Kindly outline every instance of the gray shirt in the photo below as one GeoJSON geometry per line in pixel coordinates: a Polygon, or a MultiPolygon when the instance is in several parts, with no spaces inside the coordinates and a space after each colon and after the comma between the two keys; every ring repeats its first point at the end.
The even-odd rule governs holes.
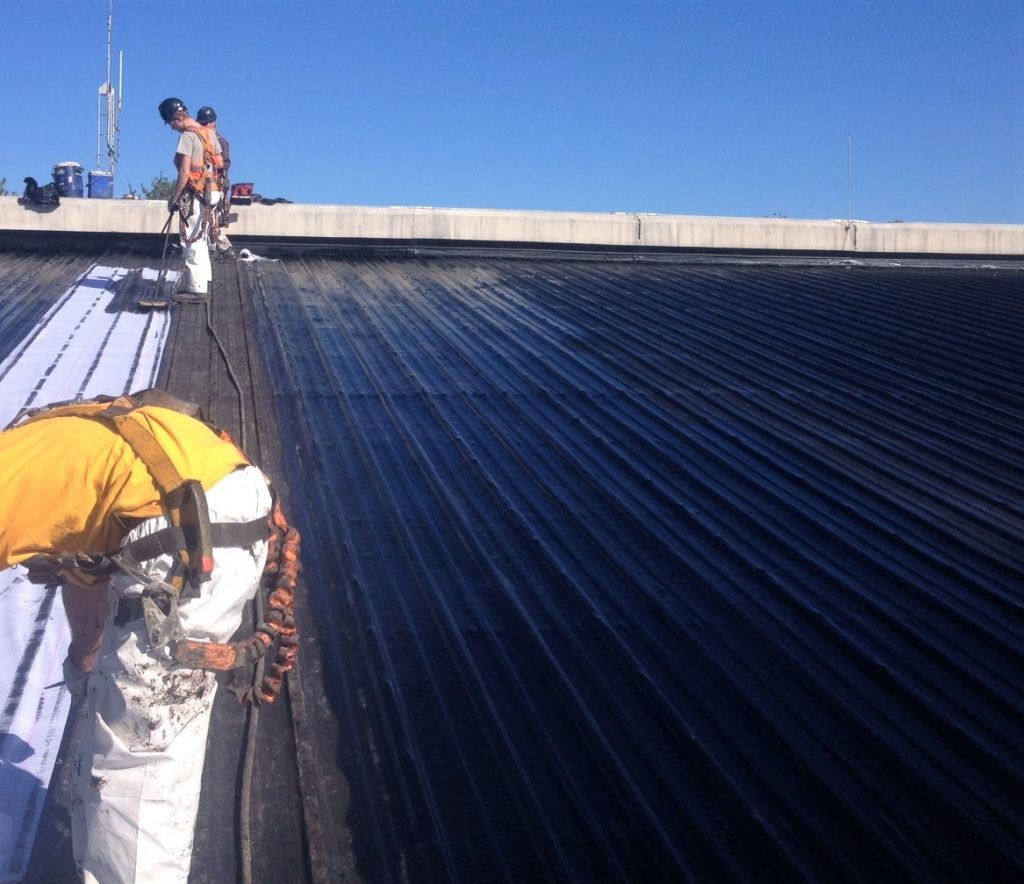
{"type": "MultiPolygon", "coordinates": [[[[180,135],[175,154],[189,156],[192,166],[199,166],[203,164],[204,147],[202,138],[195,132],[185,130],[180,135]]],[[[220,146],[216,137],[212,137],[210,141],[214,153],[220,153],[220,146]]]]}

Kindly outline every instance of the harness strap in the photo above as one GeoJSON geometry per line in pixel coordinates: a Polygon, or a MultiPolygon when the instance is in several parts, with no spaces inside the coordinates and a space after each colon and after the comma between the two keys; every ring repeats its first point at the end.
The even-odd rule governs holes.
{"type": "Polygon", "coordinates": [[[213,208],[209,203],[209,196],[189,188],[182,197],[179,208],[179,237],[187,247],[204,237],[208,239],[215,238],[216,234],[216,216],[213,208]],[[190,235],[189,230],[189,220],[192,215],[194,202],[197,198],[201,203],[201,217],[194,232],[190,235]]]}
{"type": "MultiPolygon", "coordinates": [[[[120,554],[128,556],[138,564],[166,554],[179,554],[181,550],[195,546],[197,540],[195,526],[186,524],[185,526],[169,526],[153,533],[135,540],[121,548],[120,554]]],[[[210,537],[213,547],[235,547],[246,548],[257,542],[269,539],[269,531],[266,516],[249,522],[233,523],[211,523],[210,528],[210,537]]]]}
{"type": "MultiPolygon", "coordinates": [[[[190,588],[197,593],[200,584],[209,580],[213,567],[212,543],[210,535],[210,523],[204,489],[198,481],[183,477],[151,431],[143,424],[132,419],[131,415],[139,408],[148,404],[171,408],[194,417],[197,407],[161,391],[144,391],[137,396],[122,396],[108,402],[102,410],[94,410],[84,403],[73,404],[32,415],[24,423],[66,416],[83,417],[103,421],[121,437],[145,466],[159,490],[171,525],[177,527],[189,526],[191,533],[184,536],[192,542],[177,549],[190,588]]],[[[177,590],[185,589],[185,580],[177,575],[170,580],[177,590]]]]}
{"type": "Polygon", "coordinates": [[[23,424],[66,416],[99,419],[109,422],[123,439],[128,443],[150,473],[165,498],[181,487],[186,482],[154,437],[145,427],[130,419],[129,415],[143,404],[150,404],[173,408],[171,401],[176,398],[168,395],[164,402],[142,402],[123,395],[111,401],[106,408],[97,411],[90,408],[88,403],[75,403],[41,411],[28,417],[23,424]]]}
{"type": "Polygon", "coordinates": [[[190,526],[194,543],[181,546],[178,551],[182,564],[190,578],[189,583],[196,587],[209,579],[213,568],[212,545],[209,538],[210,524],[206,506],[205,494],[199,482],[185,479],[149,430],[139,423],[131,419],[130,414],[136,407],[134,403],[120,404],[116,402],[99,414],[114,425],[115,429],[129,445],[151,474],[162,494],[171,524],[175,527],[190,526]]]}
{"type": "Polygon", "coordinates": [[[186,480],[178,471],[164,450],[148,430],[128,416],[129,410],[119,413],[110,408],[97,414],[111,420],[118,432],[131,447],[150,473],[164,496],[169,506],[173,506],[171,496],[183,486],[186,480]]]}
{"type": "MultiPolygon", "coordinates": [[[[96,580],[104,580],[119,569],[113,559],[120,556],[135,565],[169,554],[180,556],[183,549],[195,544],[196,529],[194,525],[187,524],[183,526],[169,526],[132,542],[115,551],[97,554],[76,553],[34,556],[22,563],[28,571],[29,583],[46,583],[60,579],[60,571],[78,571],[96,580]]],[[[268,540],[270,533],[266,516],[249,522],[233,523],[211,523],[210,536],[213,547],[228,547],[247,548],[258,542],[268,540]]]]}

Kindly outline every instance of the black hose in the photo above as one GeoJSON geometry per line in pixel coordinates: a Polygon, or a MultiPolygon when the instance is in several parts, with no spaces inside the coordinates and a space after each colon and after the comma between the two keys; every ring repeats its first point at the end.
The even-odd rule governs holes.
{"type": "Polygon", "coordinates": [[[212,323],[212,295],[206,299],[206,318],[207,330],[216,343],[225,365],[229,377],[237,393],[239,408],[239,423],[240,431],[239,438],[240,446],[243,451],[247,451],[246,426],[246,417],[243,388],[234,371],[226,350],[212,323]]]}
{"type": "MultiPolygon", "coordinates": [[[[255,752],[259,720],[259,708],[254,701],[248,708],[248,724],[240,793],[239,821],[240,861],[243,884],[253,884],[253,869],[251,827],[251,799],[255,752]]],[[[236,375],[227,352],[213,324],[212,317],[212,292],[206,302],[206,323],[208,332],[217,345],[229,377],[237,392],[239,408],[239,442],[242,450],[247,451],[246,413],[243,388],[236,375]]],[[[255,611],[254,618],[257,625],[263,620],[263,593],[258,589],[255,595],[255,611]]]]}

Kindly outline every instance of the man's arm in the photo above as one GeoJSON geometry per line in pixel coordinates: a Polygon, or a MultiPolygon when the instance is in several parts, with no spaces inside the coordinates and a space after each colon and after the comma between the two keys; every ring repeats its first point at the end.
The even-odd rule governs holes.
{"type": "Polygon", "coordinates": [[[217,132],[217,137],[219,142],[223,159],[225,173],[227,172],[231,164],[230,153],[230,144],[227,138],[217,132]]]}
{"type": "Polygon", "coordinates": [[[176,153],[174,160],[176,166],[178,170],[178,175],[173,195],[168,202],[168,208],[169,212],[175,211],[188,184],[191,170],[191,157],[186,154],[176,153]]]}
{"type": "Polygon", "coordinates": [[[65,583],[62,590],[62,599],[71,631],[71,641],[68,652],[69,659],[83,672],[90,673],[95,664],[103,635],[108,609],[105,584],[87,588],[65,583]]]}

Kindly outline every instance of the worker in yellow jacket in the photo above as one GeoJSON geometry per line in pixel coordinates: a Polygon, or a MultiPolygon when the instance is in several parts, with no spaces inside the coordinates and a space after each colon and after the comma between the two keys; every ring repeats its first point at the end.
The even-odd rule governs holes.
{"type": "Polygon", "coordinates": [[[157,591],[181,576],[186,552],[146,547],[169,530],[168,496],[137,446],[140,435],[156,443],[173,472],[198,482],[215,529],[212,558],[203,582],[183,580],[175,614],[188,638],[225,643],[240,625],[243,609],[258,587],[267,555],[266,527],[261,538],[257,526],[271,510],[271,499],[265,477],[234,444],[221,438],[202,421],[171,408],[115,401],[46,412],[0,433],[0,567],[41,561],[39,555],[60,575],[72,638],[65,670],[68,688],[86,694],[90,719],[81,741],[72,805],[74,854],[86,883],[185,881],[188,877],[208,728],[217,685],[212,672],[188,668],[174,659],[149,620],[161,620],[166,613],[151,603],[157,591]],[[217,536],[228,537],[226,524],[235,529],[233,545],[217,546],[217,536]],[[91,555],[107,567],[84,565],[91,555]]]}

